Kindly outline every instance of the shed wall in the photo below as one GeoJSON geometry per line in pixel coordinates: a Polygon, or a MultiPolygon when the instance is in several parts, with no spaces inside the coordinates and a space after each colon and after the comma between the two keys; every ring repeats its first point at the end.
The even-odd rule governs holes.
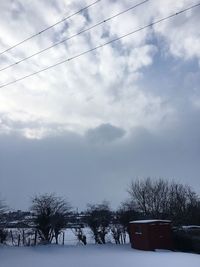
{"type": "Polygon", "coordinates": [[[131,245],[134,248],[144,250],[164,249],[168,249],[172,250],[173,248],[172,236],[171,225],[170,223],[154,222],[156,223],[147,223],[142,224],[136,223],[138,224],[131,223],[129,228],[131,245]],[[138,229],[142,229],[139,232],[138,229]]]}

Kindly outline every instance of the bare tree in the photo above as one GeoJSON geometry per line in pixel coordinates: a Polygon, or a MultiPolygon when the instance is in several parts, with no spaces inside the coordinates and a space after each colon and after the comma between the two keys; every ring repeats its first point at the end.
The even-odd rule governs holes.
{"type": "Polygon", "coordinates": [[[1,201],[0,199],[0,243],[4,243],[6,240],[8,233],[5,229],[6,224],[5,217],[5,212],[7,211],[7,207],[2,199],[1,201]]]}
{"type": "Polygon", "coordinates": [[[93,205],[88,205],[88,208],[86,212],[87,214],[87,223],[91,230],[93,234],[95,241],[95,243],[100,244],[106,244],[105,237],[108,232],[112,216],[111,210],[110,209],[108,203],[104,202],[103,204],[93,205]]]}
{"type": "Polygon", "coordinates": [[[74,233],[77,238],[79,243],[81,243],[85,245],[87,245],[87,238],[85,234],[83,232],[82,228],[80,227],[77,228],[76,227],[74,233]]]}
{"type": "Polygon", "coordinates": [[[35,226],[38,232],[40,238],[43,243],[51,243],[53,238],[54,236],[57,244],[58,244],[58,237],[62,230],[62,229],[66,228],[68,221],[68,216],[70,212],[71,208],[68,202],[66,202],[63,198],[55,196],[54,194],[45,194],[43,195],[37,196],[33,198],[32,202],[31,211],[34,215],[33,218],[35,226]]]}
{"type": "Polygon", "coordinates": [[[128,191],[131,198],[138,210],[144,214],[146,216],[160,217],[165,216],[166,211],[167,213],[168,206],[169,186],[167,181],[161,179],[155,180],[150,179],[152,178],[148,178],[144,180],[138,180],[134,182],[132,182],[130,187],[128,191]]]}
{"type": "Polygon", "coordinates": [[[112,225],[111,228],[111,232],[114,240],[116,244],[120,244],[124,242],[120,242],[124,239],[122,239],[123,229],[121,225],[120,224],[116,224],[116,223],[112,225]]]}
{"type": "Polygon", "coordinates": [[[196,212],[199,206],[199,199],[197,195],[189,186],[167,181],[162,179],[154,179],[148,178],[143,180],[139,180],[132,182],[128,191],[132,201],[136,207],[137,210],[143,213],[144,216],[148,217],[152,217],[161,219],[166,218],[170,219],[177,225],[185,223],[189,224],[195,222],[191,215],[191,211],[192,209],[194,214],[196,212]]]}
{"type": "Polygon", "coordinates": [[[168,212],[171,219],[178,225],[182,224],[183,223],[187,224],[196,223],[195,220],[195,213],[199,215],[199,199],[197,195],[189,186],[175,183],[170,184],[169,197],[169,203],[168,207],[169,211],[168,212]]]}
{"type": "Polygon", "coordinates": [[[134,203],[133,203],[129,201],[125,201],[127,202],[123,202],[115,213],[115,214],[112,227],[111,229],[113,237],[116,243],[116,244],[123,243],[121,244],[126,243],[126,240],[129,233],[129,222],[133,220],[135,220],[139,218],[139,215],[134,206],[134,203]]]}

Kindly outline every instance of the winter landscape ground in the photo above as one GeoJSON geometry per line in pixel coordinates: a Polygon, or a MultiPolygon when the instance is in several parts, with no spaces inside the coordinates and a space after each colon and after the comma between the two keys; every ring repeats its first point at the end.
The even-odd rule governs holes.
{"type": "Polygon", "coordinates": [[[199,267],[200,265],[200,256],[193,254],[175,252],[165,251],[147,252],[131,249],[130,245],[120,245],[118,246],[110,244],[108,245],[90,245],[84,246],[80,245],[76,246],[57,246],[53,245],[49,246],[25,247],[2,247],[0,250],[0,256],[1,260],[0,265],[2,267],[40,267],[38,266],[47,267],[89,267],[127,267],[131,266],[140,267],[152,267],[150,266],[159,267],[199,267]]]}

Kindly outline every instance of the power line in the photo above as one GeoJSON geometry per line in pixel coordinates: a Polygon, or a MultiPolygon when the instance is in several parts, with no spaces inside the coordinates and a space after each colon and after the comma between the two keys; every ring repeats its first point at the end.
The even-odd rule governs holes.
{"type": "Polygon", "coordinates": [[[62,23],[67,20],[80,13],[88,9],[96,4],[102,0],[96,0],[96,1],[88,5],[66,17],[49,26],[38,32],[25,39],[1,52],[0,51],[0,55],[1,55],[24,43],[29,40],[30,40],[35,37],[45,32],[61,23],[62,23]]]}
{"type": "Polygon", "coordinates": [[[103,20],[104,21],[100,21],[100,22],[93,25],[88,28],[85,29],[62,40],[50,46],[35,53],[22,59],[11,64],[7,66],[0,69],[0,72],[10,68],[14,66],[18,65],[23,62],[29,59],[46,51],[52,48],[70,40],[77,36],[89,31],[117,17],[130,11],[143,4],[144,4],[150,0],[146,0],[144,1],[139,3],[133,6],[129,7],[129,8],[103,20]]]}
{"type": "Polygon", "coordinates": [[[181,10],[166,17],[160,19],[131,32],[111,40],[105,43],[90,49],[74,56],[70,58],[64,60],[55,64],[49,66],[40,70],[30,74],[22,77],[13,81],[7,83],[0,86],[0,88],[6,87],[7,86],[18,82],[30,77],[38,74],[45,71],[55,67],[57,66],[73,60],[91,52],[95,51],[107,45],[120,40],[124,38],[134,34],[147,28],[152,27],[155,25],[160,23],[171,18],[186,12],[187,11],[195,8],[200,6],[200,3],[197,4],[181,10]]]}

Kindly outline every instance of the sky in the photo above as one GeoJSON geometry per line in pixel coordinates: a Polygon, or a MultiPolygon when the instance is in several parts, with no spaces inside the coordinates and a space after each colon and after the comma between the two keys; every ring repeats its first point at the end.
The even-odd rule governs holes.
{"type": "MultiPolygon", "coordinates": [[[[115,208],[128,197],[127,189],[132,181],[149,177],[166,179],[189,185],[200,194],[200,33],[200,6],[170,19],[68,62],[14,84],[0,88],[0,195],[12,209],[28,209],[31,203],[31,198],[36,194],[53,192],[68,199],[74,208],[84,209],[87,203],[98,203],[106,199],[115,208]]],[[[188,7],[197,4],[198,0],[149,0],[134,9],[43,53],[10,68],[0,72],[0,86],[79,54],[188,7]]],[[[8,0],[0,2],[0,53],[8,48],[92,3],[92,0],[8,0]]],[[[34,38],[0,55],[0,69],[24,58],[133,6],[139,3],[143,0],[101,0],[90,8],[76,15],[34,38]]]]}

